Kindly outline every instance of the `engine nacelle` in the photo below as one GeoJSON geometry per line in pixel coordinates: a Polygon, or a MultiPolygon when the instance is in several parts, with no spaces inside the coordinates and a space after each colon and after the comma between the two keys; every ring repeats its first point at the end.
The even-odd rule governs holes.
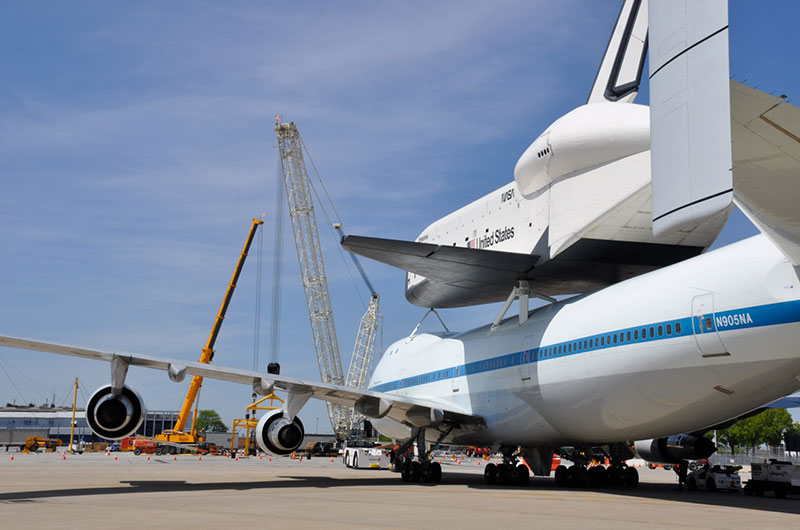
{"type": "Polygon", "coordinates": [[[291,421],[285,418],[282,410],[274,410],[262,416],[258,423],[255,434],[258,444],[263,451],[278,455],[286,455],[291,453],[297,449],[303,441],[304,435],[304,428],[300,419],[296,417],[291,421]]]}
{"type": "Polygon", "coordinates": [[[681,434],[663,438],[644,440],[635,442],[635,449],[641,457],[649,462],[673,464],[679,463],[683,460],[694,460],[707,458],[717,451],[714,442],[704,437],[688,434],[681,434]]]}
{"type": "Polygon", "coordinates": [[[525,196],[529,196],[553,182],[581,170],[585,170],[647,150],[650,145],[649,122],[649,107],[628,103],[594,103],[584,105],[575,109],[557,120],[536,139],[519,158],[514,170],[515,180],[521,193],[525,196]]]}
{"type": "Polygon", "coordinates": [[[89,426],[94,433],[100,437],[112,440],[117,440],[132,435],[137,430],[144,420],[146,413],[144,402],[137,392],[125,385],[118,396],[112,396],[112,385],[106,385],[95,391],[89,399],[86,409],[86,419],[89,426]]]}

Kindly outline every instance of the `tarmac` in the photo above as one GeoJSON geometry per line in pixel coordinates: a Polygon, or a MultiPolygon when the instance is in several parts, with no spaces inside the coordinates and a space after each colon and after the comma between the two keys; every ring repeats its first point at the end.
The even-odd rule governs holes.
{"type": "Polygon", "coordinates": [[[560,528],[624,529],[633,528],[796,528],[800,526],[800,498],[748,497],[740,494],[678,491],[674,471],[639,469],[641,484],[637,489],[556,489],[552,478],[534,477],[527,488],[490,486],[483,484],[483,462],[473,459],[443,460],[443,481],[438,485],[402,483],[398,474],[385,470],[358,470],[345,468],[339,457],[292,460],[287,457],[238,459],[210,456],[159,456],[124,453],[71,455],[51,454],[0,454],[0,528],[49,528],[69,526],[83,528],[212,528],[255,527],[297,529],[359,528],[469,529],[560,528]]]}

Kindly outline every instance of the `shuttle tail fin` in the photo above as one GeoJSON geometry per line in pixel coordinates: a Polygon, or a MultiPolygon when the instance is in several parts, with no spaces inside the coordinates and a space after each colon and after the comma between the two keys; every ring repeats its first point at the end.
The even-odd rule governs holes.
{"type": "Polygon", "coordinates": [[[594,84],[588,98],[587,103],[608,102],[632,102],[638,92],[647,49],[648,13],[648,0],[625,0],[596,76],[594,84]]]}

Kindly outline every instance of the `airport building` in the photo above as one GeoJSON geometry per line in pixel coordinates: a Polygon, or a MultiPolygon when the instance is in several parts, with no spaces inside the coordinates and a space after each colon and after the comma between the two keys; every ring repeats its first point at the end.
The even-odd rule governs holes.
{"type": "MultiPolygon", "coordinates": [[[[8,404],[0,409],[0,446],[22,442],[29,436],[37,436],[51,438],[58,438],[68,443],[70,435],[70,424],[73,410],[69,407],[43,406],[21,406],[8,404]]],[[[151,437],[173,427],[180,411],[147,411],[145,420],[136,432],[140,435],[151,437]]],[[[84,409],[76,409],[74,436],[76,440],[89,442],[103,440],[93,434],[87,423],[84,409]]]]}

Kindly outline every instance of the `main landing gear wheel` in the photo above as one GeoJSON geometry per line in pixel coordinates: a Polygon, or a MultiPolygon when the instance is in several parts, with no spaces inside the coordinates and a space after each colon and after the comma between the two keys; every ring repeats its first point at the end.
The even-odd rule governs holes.
{"type": "Polygon", "coordinates": [[[527,486],[530,481],[530,476],[529,472],[528,467],[523,464],[516,465],[516,473],[515,482],[517,486],[527,486]]]}
{"type": "Polygon", "coordinates": [[[422,471],[422,467],[420,461],[412,461],[410,471],[410,482],[419,482],[421,477],[422,471]]]}
{"type": "Polygon", "coordinates": [[[627,467],[624,471],[624,475],[623,475],[625,487],[630,488],[634,488],[638,486],[639,482],[639,477],[638,472],[635,468],[627,467]]]}
{"type": "Polygon", "coordinates": [[[411,482],[411,461],[405,457],[400,465],[401,473],[401,480],[404,482],[411,482]]]}
{"type": "Polygon", "coordinates": [[[495,485],[497,482],[497,477],[498,473],[496,464],[490,463],[485,466],[484,471],[484,480],[487,485],[495,485]]]}
{"type": "Polygon", "coordinates": [[[424,462],[422,465],[422,481],[426,483],[437,483],[441,482],[442,473],[441,466],[438,462],[424,462]]]}
{"type": "Polygon", "coordinates": [[[569,483],[569,473],[567,467],[563,465],[559,465],[555,471],[555,482],[557,487],[567,487],[569,483]]]}
{"type": "Polygon", "coordinates": [[[608,478],[607,470],[601,465],[591,467],[588,471],[589,473],[589,483],[592,488],[601,488],[605,486],[608,478]]]}
{"type": "Polygon", "coordinates": [[[575,488],[584,487],[588,485],[589,479],[589,473],[586,467],[578,465],[574,465],[568,468],[569,478],[569,485],[575,488]]]}

